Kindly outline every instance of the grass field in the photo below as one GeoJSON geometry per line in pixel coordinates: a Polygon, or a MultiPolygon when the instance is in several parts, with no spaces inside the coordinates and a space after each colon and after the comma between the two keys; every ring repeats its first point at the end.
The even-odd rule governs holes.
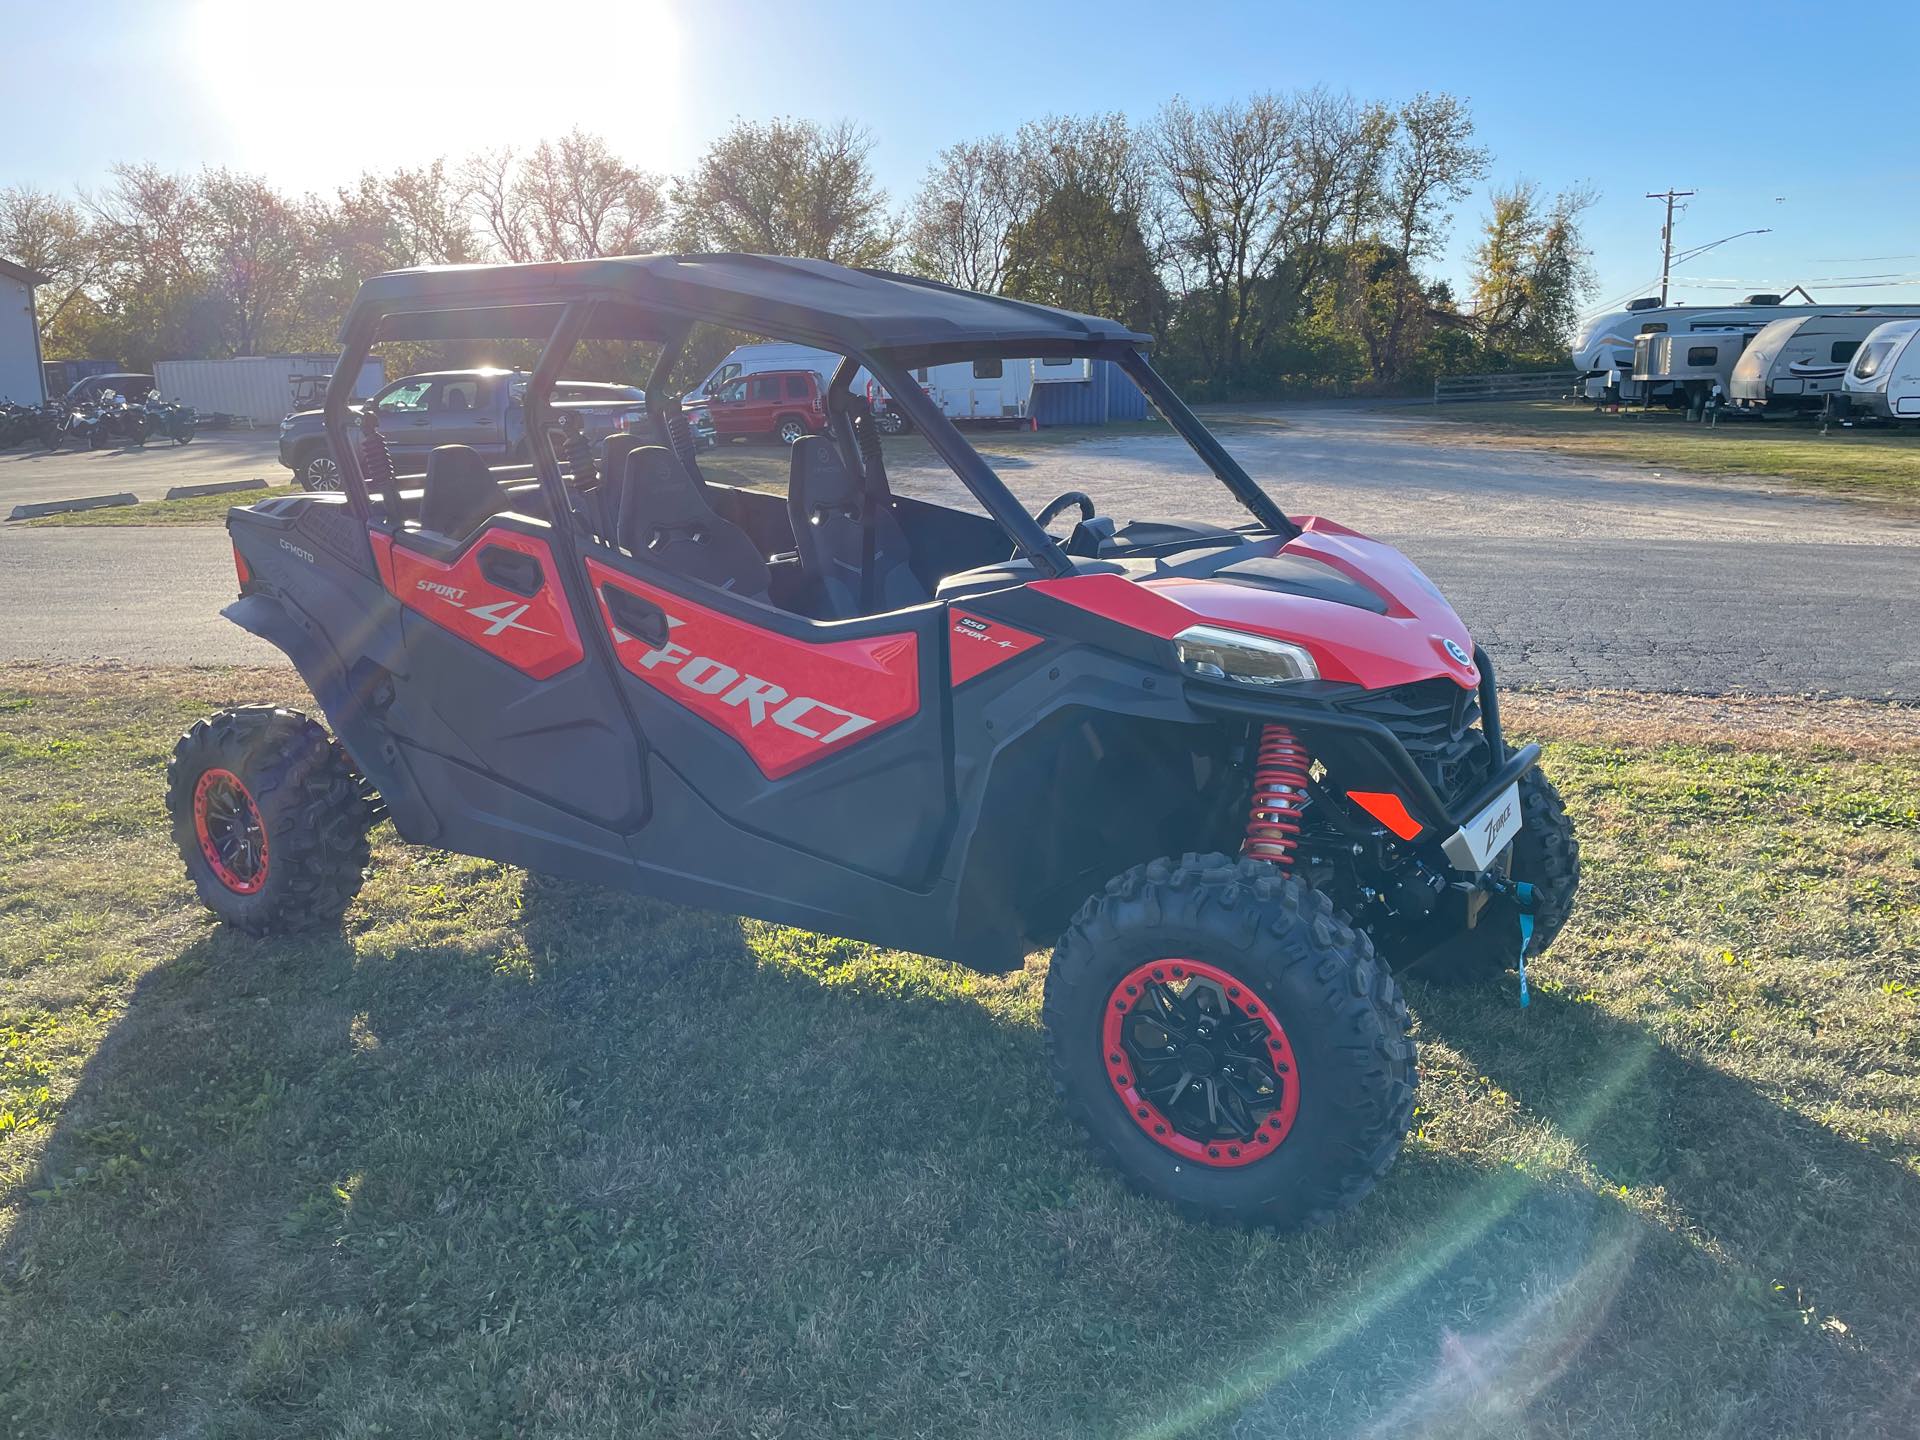
{"type": "Polygon", "coordinates": [[[1482,443],[1527,446],[1605,457],[1702,473],[1772,476],[1815,487],[1904,503],[1920,502],[1920,428],[1837,429],[1823,436],[1811,422],[1726,420],[1710,428],[1667,410],[1596,414],[1590,408],[1557,401],[1514,401],[1419,407],[1417,412],[1447,426],[1449,441],[1464,438],[1451,432],[1454,425],[1469,428],[1482,443]]]}
{"type": "Polygon", "coordinates": [[[1541,738],[1586,840],[1582,910],[1535,975],[1535,1001],[1409,985],[1424,1063],[1417,1131],[1397,1167],[1355,1214],[1308,1236],[1245,1235],[1195,1227],[1130,1194],[1088,1159],[1048,1094],[1036,1015],[1045,957],[1004,979],[813,935],[619,896],[381,839],[375,874],[341,934],[262,944],[221,930],[196,908],[162,837],[161,767],[178,730],[218,703],[293,696],[283,674],[0,668],[0,1434],[38,1437],[913,1436],[1911,1436],[1920,1425],[1920,953],[1920,739],[1910,711],[1595,697],[1511,700],[1511,727],[1541,738]]]}

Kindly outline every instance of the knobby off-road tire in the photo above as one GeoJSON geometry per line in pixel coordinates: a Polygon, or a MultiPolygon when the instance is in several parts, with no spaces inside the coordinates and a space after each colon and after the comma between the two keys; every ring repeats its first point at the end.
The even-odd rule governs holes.
{"type": "MultiPolygon", "coordinates": [[[[1534,927],[1525,952],[1530,960],[1545,953],[1570,917],[1580,881],[1580,854],[1577,836],[1559,793],[1545,773],[1536,766],[1518,782],[1523,824],[1513,843],[1511,878],[1533,886],[1534,927]]],[[[1421,957],[1410,973],[1439,984],[1455,985],[1496,982],[1517,963],[1521,947],[1518,911],[1510,902],[1497,897],[1488,901],[1475,927],[1448,938],[1421,957]]]]}
{"type": "Polygon", "coordinates": [[[1269,864],[1215,854],[1158,860],[1122,873],[1083,906],[1054,950],[1042,1011],[1056,1089],[1069,1112],[1130,1184],[1198,1220],[1285,1228],[1312,1226],[1356,1204],[1394,1163],[1410,1124],[1416,1077],[1408,1011],[1389,969],[1323,894],[1269,864]],[[1255,1066],[1232,1060],[1239,1085],[1264,1061],[1279,1089],[1252,1143],[1194,1137],[1177,1126],[1175,1107],[1148,1103],[1165,1072],[1128,1047],[1155,1024],[1142,1010],[1107,1019],[1136,1001],[1130,983],[1177,1000],[1155,977],[1193,998],[1206,988],[1232,1008],[1212,1034],[1254,1035],[1255,1066]]]}
{"type": "Polygon", "coordinates": [[[195,724],[182,736],[167,767],[167,806],[174,840],[202,902],[224,922],[256,936],[336,926],[363,882],[370,860],[369,831],[378,814],[370,789],[323,726],[296,712],[268,705],[225,710],[195,724]]]}

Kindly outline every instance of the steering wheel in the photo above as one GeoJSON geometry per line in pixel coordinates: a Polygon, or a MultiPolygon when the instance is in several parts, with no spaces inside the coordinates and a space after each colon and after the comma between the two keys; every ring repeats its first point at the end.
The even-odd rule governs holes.
{"type": "Polygon", "coordinates": [[[1097,513],[1093,500],[1083,491],[1066,491],[1056,497],[1036,514],[1037,524],[1043,529],[1060,513],[1070,505],[1078,505],[1083,522],[1093,519],[1097,513]]]}

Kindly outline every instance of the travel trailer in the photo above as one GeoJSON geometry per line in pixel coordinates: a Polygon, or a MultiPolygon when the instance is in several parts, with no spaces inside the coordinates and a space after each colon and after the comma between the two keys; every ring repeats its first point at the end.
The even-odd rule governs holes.
{"type": "Polygon", "coordinates": [[[1580,394],[1592,401],[1636,401],[1673,396],[1679,392],[1675,382],[1634,380],[1635,343],[1640,335],[1738,331],[1752,334],[1774,319],[1832,309],[1811,303],[1782,305],[1783,295],[1755,293],[1732,305],[1663,305],[1653,297],[1631,301],[1625,310],[1604,314],[1589,325],[1572,352],[1573,365],[1580,374],[1580,394]]]}
{"type": "Polygon", "coordinates": [[[1823,409],[1827,396],[1840,393],[1848,368],[1870,333],[1887,322],[1920,316],[1920,306],[1893,305],[1827,310],[1811,315],[1782,318],[1769,323],[1754,338],[1734,368],[1728,390],[1731,405],[1752,412],[1823,409]]]}
{"type": "Polygon", "coordinates": [[[1755,333],[1747,329],[1730,328],[1722,330],[1696,330],[1680,333],[1651,333],[1635,336],[1631,379],[1639,386],[1643,400],[1657,394],[1682,394],[1689,411],[1703,409],[1717,385],[1724,396],[1734,367],[1755,333]]]}
{"type": "Polygon", "coordinates": [[[1920,423],[1920,317],[1885,322],[1868,333],[1843,376],[1841,396],[1850,415],[1920,423]]]}

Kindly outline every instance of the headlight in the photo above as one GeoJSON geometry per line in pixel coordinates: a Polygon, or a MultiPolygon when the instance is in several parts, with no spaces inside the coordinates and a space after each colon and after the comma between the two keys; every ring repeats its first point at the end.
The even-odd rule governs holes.
{"type": "Polygon", "coordinates": [[[1205,625],[1187,628],[1173,638],[1180,664],[1191,673],[1209,679],[1229,679],[1251,684],[1270,685],[1321,678],[1316,663],[1308,650],[1290,642],[1205,625]]]}

